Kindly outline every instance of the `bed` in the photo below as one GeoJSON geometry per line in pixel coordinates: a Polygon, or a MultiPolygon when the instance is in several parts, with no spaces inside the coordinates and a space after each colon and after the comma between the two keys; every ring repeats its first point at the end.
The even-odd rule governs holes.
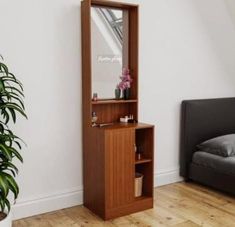
{"type": "Polygon", "coordinates": [[[180,157],[180,175],[184,177],[187,180],[191,180],[235,195],[235,156],[226,158],[199,151],[197,145],[209,139],[223,135],[235,133],[235,98],[221,98],[219,99],[193,100],[187,100],[182,102],[181,118],[180,157]]]}

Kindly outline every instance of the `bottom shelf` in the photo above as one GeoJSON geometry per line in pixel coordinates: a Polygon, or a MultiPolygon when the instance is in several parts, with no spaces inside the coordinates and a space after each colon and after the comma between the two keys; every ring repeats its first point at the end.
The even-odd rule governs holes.
{"type": "Polygon", "coordinates": [[[136,175],[135,180],[135,195],[141,195],[139,199],[139,197],[136,197],[137,200],[140,200],[146,198],[146,197],[149,198],[153,196],[153,180],[152,161],[146,163],[142,165],[141,164],[135,165],[135,171],[136,175]]]}

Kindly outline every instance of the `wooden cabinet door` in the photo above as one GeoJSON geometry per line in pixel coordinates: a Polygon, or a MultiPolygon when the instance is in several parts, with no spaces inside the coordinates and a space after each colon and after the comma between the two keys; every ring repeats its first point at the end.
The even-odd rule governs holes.
{"type": "Polygon", "coordinates": [[[116,129],[114,130],[107,130],[105,134],[105,185],[106,209],[110,209],[124,205],[133,202],[134,198],[134,175],[135,167],[134,159],[135,155],[134,151],[135,137],[135,133],[134,129],[116,129]]]}

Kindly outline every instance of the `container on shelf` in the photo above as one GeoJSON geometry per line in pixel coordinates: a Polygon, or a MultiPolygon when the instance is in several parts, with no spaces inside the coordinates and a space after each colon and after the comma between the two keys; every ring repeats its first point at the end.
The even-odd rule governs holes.
{"type": "Polygon", "coordinates": [[[135,173],[135,197],[139,197],[142,196],[142,192],[143,180],[144,175],[140,173],[135,173]]]}

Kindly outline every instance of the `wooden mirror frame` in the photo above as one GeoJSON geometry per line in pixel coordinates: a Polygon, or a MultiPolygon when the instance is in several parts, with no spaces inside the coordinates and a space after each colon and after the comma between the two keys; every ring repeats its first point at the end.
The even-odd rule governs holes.
{"type": "Polygon", "coordinates": [[[92,65],[91,58],[92,60],[91,39],[91,6],[97,6],[108,7],[113,8],[124,9],[128,10],[129,14],[129,19],[128,50],[128,57],[129,67],[133,81],[131,89],[131,99],[136,100],[136,104],[132,111],[137,121],[138,119],[138,31],[138,12],[139,10],[138,5],[133,4],[129,4],[104,0],[83,0],[81,4],[81,15],[82,21],[81,25],[82,31],[82,85],[83,89],[82,93],[83,113],[83,128],[91,127],[92,103],[92,65]]]}

